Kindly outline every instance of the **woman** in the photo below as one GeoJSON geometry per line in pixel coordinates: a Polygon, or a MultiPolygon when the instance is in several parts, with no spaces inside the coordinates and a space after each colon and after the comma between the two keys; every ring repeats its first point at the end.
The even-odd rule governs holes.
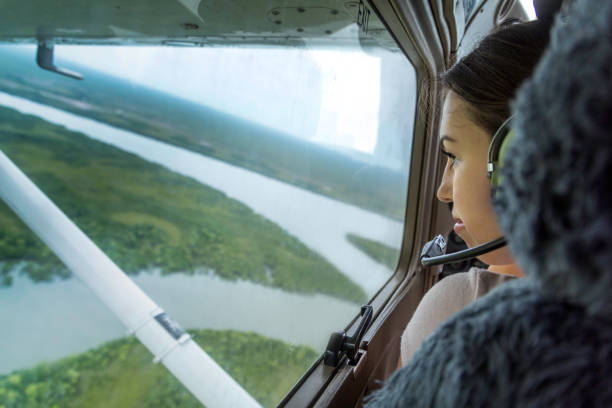
{"type": "MultiPolygon", "coordinates": [[[[543,21],[506,24],[483,39],[475,50],[457,63],[441,77],[444,98],[439,137],[441,150],[448,158],[437,196],[440,201],[452,204],[452,215],[455,221],[454,230],[470,248],[502,236],[491,202],[490,182],[487,176],[487,153],[492,136],[510,115],[510,104],[521,83],[530,76],[548,43],[550,23],[543,21]]],[[[473,268],[468,272],[451,275],[438,283],[424,296],[402,336],[400,364],[405,365],[427,336],[449,317],[501,283],[523,275],[506,246],[483,255],[478,258],[490,266],[488,270],[473,268]]]]}

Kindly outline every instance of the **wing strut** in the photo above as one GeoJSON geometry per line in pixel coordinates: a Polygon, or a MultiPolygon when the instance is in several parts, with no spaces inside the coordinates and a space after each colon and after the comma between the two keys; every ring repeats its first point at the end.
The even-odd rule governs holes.
{"type": "Polygon", "coordinates": [[[16,167],[0,149],[0,196],[33,231],[95,294],[151,352],[155,357],[154,362],[162,362],[194,395],[201,402],[209,408],[223,407],[260,408],[260,404],[231,377],[177,324],[170,318],[115,264],[22,172],[16,167]]]}

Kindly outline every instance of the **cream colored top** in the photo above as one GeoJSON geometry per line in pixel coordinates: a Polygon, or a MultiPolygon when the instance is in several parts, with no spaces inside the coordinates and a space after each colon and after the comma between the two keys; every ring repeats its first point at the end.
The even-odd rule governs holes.
{"type": "Polygon", "coordinates": [[[515,278],[509,275],[504,275],[474,267],[467,272],[450,275],[433,286],[424,296],[402,335],[401,342],[401,354],[400,359],[401,365],[406,364],[425,339],[430,334],[442,323],[457,312],[502,283],[515,278]]]}

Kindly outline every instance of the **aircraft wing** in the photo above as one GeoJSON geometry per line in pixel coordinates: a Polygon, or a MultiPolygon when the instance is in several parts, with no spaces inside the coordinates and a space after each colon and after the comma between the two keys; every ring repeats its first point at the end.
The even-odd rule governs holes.
{"type": "Polygon", "coordinates": [[[0,17],[0,42],[19,43],[34,43],[51,40],[55,43],[82,44],[200,45],[229,44],[274,44],[301,45],[310,38],[328,38],[330,44],[355,39],[355,32],[343,29],[357,23],[361,40],[393,43],[379,19],[365,7],[362,1],[322,0],[289,1],[285,0],[114,0],[110,1],[56,0],[4,0],[0,17]]]}

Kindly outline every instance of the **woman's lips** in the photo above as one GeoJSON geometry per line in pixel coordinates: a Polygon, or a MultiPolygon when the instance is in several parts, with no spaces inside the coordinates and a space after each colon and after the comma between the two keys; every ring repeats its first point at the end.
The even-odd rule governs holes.
{"type": "Polygon", "coordinates": [[[459,219],[455,219],[456,222],[453,228],[454,232],[457,234],[458,234],[465,229],[465,225],[463,224],[462,220],[459,219]]]}

